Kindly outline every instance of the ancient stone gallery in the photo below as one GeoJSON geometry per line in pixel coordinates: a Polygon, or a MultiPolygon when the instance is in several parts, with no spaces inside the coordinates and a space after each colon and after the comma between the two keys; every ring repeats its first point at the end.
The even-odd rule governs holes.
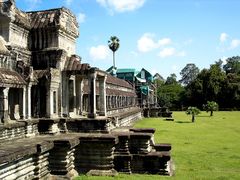
{"type": "MultiPolygon", "coordinates": [[[[132,173],[150,173],[171,175],[171,158],[170,154],[171,144],[155,144],[153,136],[155,129],[118,128],[131,124],[142,117],[142,104],[143,100],[139,97],[134,84],[118,78],[106,72],[82,62],[81,57],[75,54],[76,39],[79,35],[76,18],[68,9],[63,8],[32,12],[24,12],[15,7],[15,0],[0,1],[0,179],[41,179],[61,176],[71,178],[83,173],[94,175],[115,175],[119,172],[132,173]]],[[[145,96],[144,105],[154,105],[154,90],[149,96],[145,96]]]]}

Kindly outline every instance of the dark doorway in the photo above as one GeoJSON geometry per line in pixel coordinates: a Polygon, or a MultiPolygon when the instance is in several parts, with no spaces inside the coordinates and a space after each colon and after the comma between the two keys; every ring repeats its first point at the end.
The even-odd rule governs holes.
{"type": "Polygon", "coordinates": [[[39,79],[38,85],[32,86],[31,96],[32,104],[31,102],[32,113],[32,117],[39,118],[46,117],[46,108],[47,90],[47,79],[43,77],[44,78],[39,79]]]}

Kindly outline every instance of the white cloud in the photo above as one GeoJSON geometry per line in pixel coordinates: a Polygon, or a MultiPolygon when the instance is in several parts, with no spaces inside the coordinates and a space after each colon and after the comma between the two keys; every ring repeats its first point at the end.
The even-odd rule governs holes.
{"type": "Polygon", "coordinates": [[[223,62],[223,66],[224,65],[227,63],[226,59],[227,61],[227,57],[225,56],[224,56],[220,58],[223,62]]]}
{"type": "Polygon", "coordinates": [[[72,4],[73,0],[65,0],[65,4],[68,6],[72,4]]]}
{"type": "Polygon", "coordinates": [[[158,47],[158,43],[155,42],[153,38],[154,36],[154,34],[146,33],[138,40],[137,44],[138,48],[138,50],[141,52],[148,52],[152,50],[157,48],[158,47]]]}
{"type": "Polygon", "coordinates": [[[177,56],[181,57],[185,57],[186,56],[186,52],[185,51],[181,51],[177,53],[177,56]]]}
{"type": "Polygon", "coordinates": [[[104,45],[99,45],[95,47],[91,47],[89,52],[90,56],[93,60],[104,60],[108,58],[110,52],[109,51],[108,47],[104,45]]]}
{"type": "Polygon", "coordinates": [[[238,47],[240,44],[240,40],[238,39],[233,39],[231,42],[230,49],[234,49],[238,47]]]}
{"type": "Polygon", "coordinates": [[[161,50],[158,55],[159,56],[162,58],[171,57],[169,56],[173,56],[177,53],[176,52],[175,48],[165,48],[161,50]]]}
{"type": "Polygon", "coordinates": [[[160,46],[165,46],[171,44],[171,39],[169,38],[164,38],[160,40],[159,39],[158,44],[160,46]]]}
{"type": "Polygon", "coordinates": [[[79,13],[77,16],[78,23],[80,24],[85,22],[86,16],[84,13],[79,13]]]}
{"type": "Polygon", "coordinates": [[[153,50],[162,46],[165,46],[171,44],[171,39],[169,38],[165,38],[158,40],[158,41],[154,39],[155,35],[151,33],[145,33],[138,41],[137,43],[138,49],[141,52],[148,52],[153,50]]]}
{"type": "Polygon", "coordinates": [[[229,35],[225,33],[221,33],[220,36],[220,42],[225,42],[227,40],[228,36],[229,35]]]}
{"type": "Polygon", "coordinates": [[[123,12],[129,11],[133,11],[143,6],[145,2],[145,0],[96,0],[96,2],[100,4],[102,6],[110,10],[110,11],[123,12]]]}

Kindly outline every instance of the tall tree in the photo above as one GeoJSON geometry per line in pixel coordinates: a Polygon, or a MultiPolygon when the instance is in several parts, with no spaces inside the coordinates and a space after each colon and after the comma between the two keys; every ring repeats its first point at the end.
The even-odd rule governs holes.
{"type": "Polygon", "coordinates": [[[185,84],[183,85],[187,85],[194,81],[196,79],[198,74],[199,74],[199,69],[195,64],[191,63],[187,64],[181,71],[180,74],[182,77],[180,81],[178,82],[185,84]]]}
{"type": "Polygon", "coordinates": [[[233,56],[235,57],[231,57],[226,60],[227,63],[223,66],[224,71],[225,69],[226,74],[231,73],[233,73],[240,74],[240,56],[233,56]]]}
{"type": "Polygon", "coordinates": [[[118,37],[116,36],[111,36],[109,42],[108,40],[108,45],[111,50],[112,50],[113,54],[113,67],[115,68],[116,67],[115,60],[115,53],[118,49],[120,46],[120,42],[119,44],[120,41],[118,37]]]}
{"type": "Polygon", "coordinates": [[[174,74],[169,74],[171,75],[167,77],[165,84],[168,85],[173,84],[177,84],[177,82],[176,78],[177,78],[176,74],[172,73],[174,74]]]}
{"type": "Polygon", "coordinates": [[[164,84],[159,87],[157,92],[159,104],[162,107],[168,107],[172,109],[172,108],[176,109],[180,109],[181,105],[181,94],[183,93],[184,89],[180,84],[176,83],[174,84],[164,84]]]}

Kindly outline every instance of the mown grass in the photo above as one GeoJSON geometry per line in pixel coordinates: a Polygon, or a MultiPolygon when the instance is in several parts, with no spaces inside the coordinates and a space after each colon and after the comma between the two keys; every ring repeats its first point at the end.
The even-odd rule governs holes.
{"type": "Polygon", "coordinates": [[[135,174],[131,175],[127,175],[121,174],[115,178],[109,177],[95,177],[81,176],[77,179],[102,179],[106,180],[111,179],[127,179],[131,180],[146,179],[184,179],[216,179],[220,180],[231,179],[240,179],[240,112],[214,112],[214,116],[210,117],[207,113],[203,112],[196,117],[196,122],[191,124],[191,117],[186,115],[184,112],[174,112],[173,114],[175,121],[166,121],[162,118],[150,118],[139,121],[135,124],[135,127],[153,127],[156,129],[155,136],[155,143],[172,143],[172,157],[176,167],[175,176],[171,177],[167,177],[152,175],[139,175],[135,174]]]}

